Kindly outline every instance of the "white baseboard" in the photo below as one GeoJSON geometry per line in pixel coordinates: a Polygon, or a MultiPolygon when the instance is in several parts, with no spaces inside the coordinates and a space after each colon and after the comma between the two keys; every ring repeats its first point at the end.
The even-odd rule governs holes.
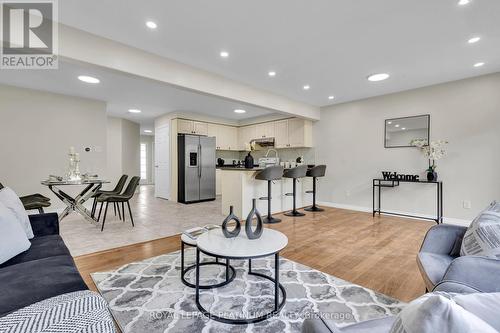
{"type": "MultiPolygon", "coordinates": [[[[320,201],[322,202],[318,202],[318,205],[323,205],[323,206],[336,208],[356,211],[372,213],[372,207],[367,207],[337,203],[320,201]]],[[[449,224],[464,226],[468,227],[472,221],[468,220],[460,219],[447,217],[443,217],[443,222],[449,224]]],[[[389,211],[389,212],[398,214],[415,215],[420,215],[427,218],[434,218],[434,216],[427,215],[423,215],[415,213],[399,211],[389,211]]],[[[406,217],[412,219],[419,219],[417,218],[406,217]]]]}

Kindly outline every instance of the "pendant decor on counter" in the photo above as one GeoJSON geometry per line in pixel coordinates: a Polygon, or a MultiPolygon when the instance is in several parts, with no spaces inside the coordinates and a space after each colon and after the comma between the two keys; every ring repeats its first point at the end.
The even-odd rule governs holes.
{"type": "Polygon", "coordinates": [[[254,159],[251,154],[250,151],[247,156],[246,155],[244,162],[246,170],[247,169],[252,169],[254,166],[254,159]]]}
{"type": "Polygon", "coordinates": [[[240,232],[241,228],[241,223],[238,217],[234,214],[233,210],[233,206],[230,206],[230,211],[229,215],[225,218],[222,224],[222,231],[225,237],[228,238],[233,238],[238,236],[240,232]],[[228,223],[232,221],[235,221],[235,227],[232,231],[227,228],[228,223]]]}
{"type": "Polygon", "coordinates": [[[246,219],[245,226],[245,231],[248,238],[249,239],[257,239],[261,237],[263,230],[263,222],[261,214],[260,214],[256,208],[256,199],[252,199],[252,209],[249,213],[246,219]],[[254,214],[257,221],[256,227],[253,231],[252,224],[253,218],[254,214]]]}

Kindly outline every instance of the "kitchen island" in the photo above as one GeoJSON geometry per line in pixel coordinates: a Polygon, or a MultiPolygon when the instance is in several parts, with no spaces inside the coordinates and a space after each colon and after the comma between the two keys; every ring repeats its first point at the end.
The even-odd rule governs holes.
{"type": "MultiPolygon", "coordinates": [[[[267,182],[255,179],[255,174],[264,168],[257,168],[249,169],[234,167],[223,167],[219,169],[221,173],[222,213],[226,216],[229,212],[229,207],[233,205],[235,215],[241,218],[246,218],[252,208],[252,199],[257,199],[257,207],[262,216],[267,215],[267,200],[258,200],[260,197],[267,197],[267,182]]],[[[272,213],[284,212],[292,209],[293,203],[293,197],[284,195],[292,192],[292,179],[287,178],[283,178],[272,184],[272,213]]],[[[312,204],[312,195],[304,192],[312,188],[312,179],[308,177],[300,179],[297,183],[297,207],[304,207],[312,204]]]]}

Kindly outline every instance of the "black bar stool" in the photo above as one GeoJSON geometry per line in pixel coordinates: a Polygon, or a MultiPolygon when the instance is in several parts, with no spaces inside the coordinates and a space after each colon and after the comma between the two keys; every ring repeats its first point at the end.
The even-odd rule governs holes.
{"type": "Polygon", "coordinates": [[[272,217],[271,212],[271,198],[272,200],[271,193],[272,193],[271,188],[271,181],[278,180],[282,179],[284,168],[281,166],[271,166],[264,169],[255,175],[255,179],[262,180],[266,180],[268,183],[268,193],[267,197],[262,197],[258,200],[268,200],[268,215],[263,218],[263,222],[268,224],[277,223],[281,222],[281,220],[277,218],[272,217]]]}
{"type": "Polygon", "coordinates": [[[316,205],[316,186],[317,178],[320,177],[324,177],[326,172],[326,165],[318,165],[308,170],[306,174],[307,177],[312,177],[313,179],[313,190],[311,191],[306,191],[306,193],[312,193],[313,195],[313,205],[310,207],[304,209],[305,211],[309,211],[314,212],[324,211],[325,210],[317,206],[316,205]]]}
{"type": "Polygon", "coordinates": [[[284,173],[283,177],[288,178],[292,178],[293,180],[293,192],[291,193],[286,193],[287,196],[293,196],[293,210],[290,212],[284,214],[284,215],[289,216],[294,216],[298,217],[300,216],[304,216],[305,214],[297,211],[296,208],[296,183],[298,178],[302,178],[306,176],[307,171],[307,167],[306,165],[302,165],[297,167],[285,170],[284,173]]]}

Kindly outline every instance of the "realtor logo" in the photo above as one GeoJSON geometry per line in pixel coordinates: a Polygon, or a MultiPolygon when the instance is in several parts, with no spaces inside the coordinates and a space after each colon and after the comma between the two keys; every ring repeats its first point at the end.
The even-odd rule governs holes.
{"type": "Polygon", "coordinates": [[[2,39],[0,69],[57,69],[58,65],[57,48],[57,4],[55,0],[26,1],[9,0],[0,0],[1,31],[0,35],[2,39]]]}

